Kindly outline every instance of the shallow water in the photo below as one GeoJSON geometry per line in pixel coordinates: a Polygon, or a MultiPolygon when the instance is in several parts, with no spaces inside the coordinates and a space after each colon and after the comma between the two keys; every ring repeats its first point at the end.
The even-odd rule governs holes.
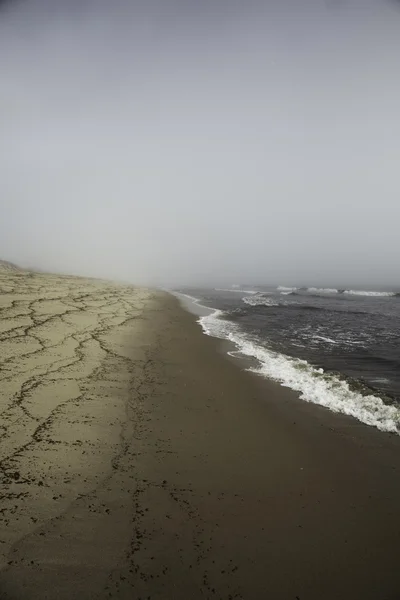
{"type": "Polygon", "coordinates": [[[197,304],[215,309],[211,315],[203,315],[200,320],[206,333],[233,341],[244,354],[255,357],[259,363],[259,371],[300,392],[305,399],[357,417],[382,429],[397,431],[400,412],[400,298],[394,290],[355,290],[339,291],[335,289],[246,287],[227,289],[186,289],[182,291],[197,300],[197,304]]]}

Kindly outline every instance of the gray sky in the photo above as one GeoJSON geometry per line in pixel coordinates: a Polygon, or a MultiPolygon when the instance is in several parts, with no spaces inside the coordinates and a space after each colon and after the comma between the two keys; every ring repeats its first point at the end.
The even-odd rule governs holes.
{"type": "Polygon", "coordinates": [[[394,0],[264,0],[146,0],[140,1],[104,0],[6,2],[0,12],[0,209],[0,258],[39,268],[164,285],[252,281],[288,284],[399,284],[400,225],[400,10],[394,0]]]}

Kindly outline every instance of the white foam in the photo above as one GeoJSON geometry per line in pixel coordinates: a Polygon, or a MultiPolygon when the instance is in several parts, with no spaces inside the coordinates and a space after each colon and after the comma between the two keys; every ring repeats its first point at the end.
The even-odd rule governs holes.
{"type": "MultiPolygon", "coordinates": [[[[313,294],[335,294],[342,293],[350,295],[362,296],[379,297],[392,297],[397,295],[397,293],[392,291],[379,291],[357,290],[339,290],[335,288],[326,288],[308,287],[303,290],[307,292],[313,294]]],[[[278,286],[277,290],[283,294],[287,294],[299,291],[304,288],[278,286]]]]}
{"type": "Polygon", "coordinates": [[[337,344],[338,342],[330,338],[323,336],[319,335],[315,335],[311,338],[314,339],[319,339],[328,343],[333,344],[337,344]]]}
{"type": "Polygon", "coordinates": [[[344,293],[350,295],[364,296],[377,297],[392,297],[396,295],[396,293],[395,292],[373,291],[351,290],[345,290],[344,293]]]}
{"type": "Polygon", "coordinates": [[[251,306],[256,306],[260,305],[269,306],[279,306],[279,303],[278,303],[271,298],[265,297],[266,296],[259,294],[261,295],[255,295],[248,297],[244,297],[243,300],[244,303],[251,306]]]}
{"type": "Polygon", "coordinates": [[[324,406],[335,412],[339,412],[351,416],[368,425],[373,426],[382,431],[400,433],[400,410],[394,406],[385,405],[381,398],[374,395],[364,396],[350,389],[348,383],[335,376],[325,374],[323,370],[313,367],[304,360],[291,358],[254,343],[247,335],[242,332],[237,324],[221,319],[224,313],[218,309],[210,315],[202,317],[198,320],[207,335],[232,341],[240,353],[258,360],[259,367],[251,370],[276,381],[300,393],[300,399],[324,406]]]}
{"type": "Polygon", "coordinates": [[[334,294],[338,293],[338,290],[334,288],[323,288],[309,287],[311,288],[307,288],[307,291],[311,293],[324,294],[334,294]]]}

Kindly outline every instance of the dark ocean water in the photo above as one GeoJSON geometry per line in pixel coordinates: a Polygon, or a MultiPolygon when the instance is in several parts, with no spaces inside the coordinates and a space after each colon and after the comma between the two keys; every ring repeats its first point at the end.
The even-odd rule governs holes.
{"type": "Polygon", "coordinates": [[[244,354],[254,356],[260,363],[260,370],[265,376],[272,377],[301,392],[304,398],[353,415],[382,429],[395,431],[399,426],[400,404],[400,295],[395,291],[326,290],[311,288],[236,287],[231,289],[186,289],[181,291],[197,300],[203,305],[217,310],[211,316],[200,319],[205,332],[216,337],[231,339],[244,354]]]}

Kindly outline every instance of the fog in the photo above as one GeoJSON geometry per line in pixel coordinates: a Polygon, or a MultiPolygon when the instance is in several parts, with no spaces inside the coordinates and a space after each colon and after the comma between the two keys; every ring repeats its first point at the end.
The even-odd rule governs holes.
{"type": "Polygon", "coordinates": [[[225,285],[241,282],[312,285],[395,285],[399,283],[400,219],[400,13],[397,2],[374,0],[273,0],[261,2],[228,0],[58,1],[28,1],[0,3],[0,163],[0,257],[29,267],[117,279],[153,285],[225,285]]]}

